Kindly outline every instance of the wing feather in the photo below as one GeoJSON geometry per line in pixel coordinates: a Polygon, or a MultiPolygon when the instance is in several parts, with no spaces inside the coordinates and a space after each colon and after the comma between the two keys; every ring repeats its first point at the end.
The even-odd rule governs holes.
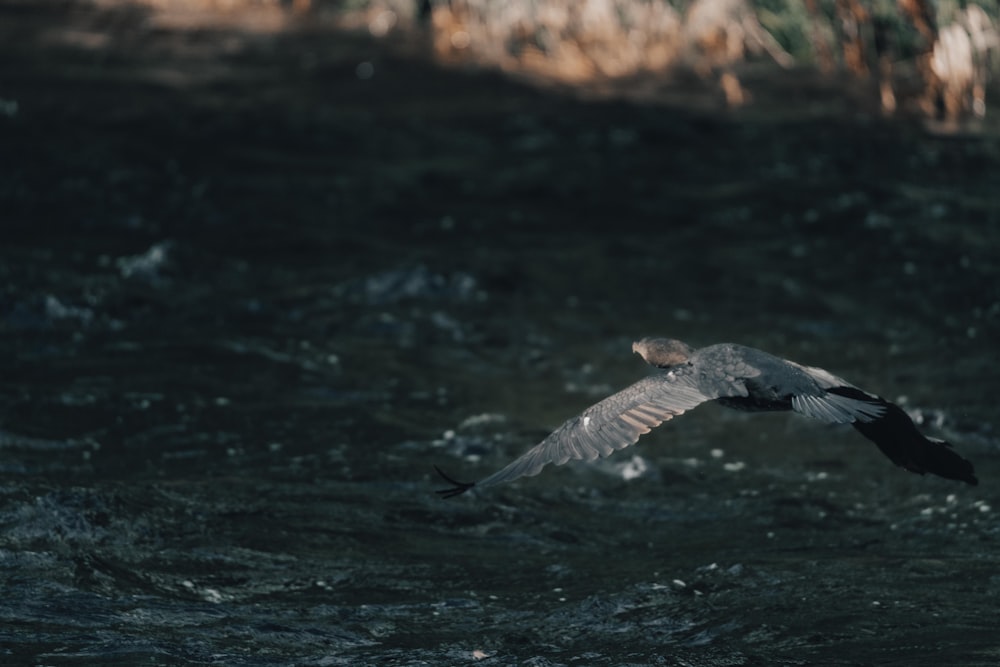
{"type": "Polygon", "coordinates": [[[800,393],[792,397],[792,409],[802,414],[831,423],[866,423],[883,417],[886,413],[886,408],[880,398],[857,388],[841,378],[821,368],[802,365],[789,361],[784,361],[788,365],[798,369],[806,375],[815,387],[815,393],[800,393]]]}
{"type": "Polygon", "coordinates": [[[824,389],[821,394],[801,394],[793,396],[791,400],[793,410],[810,417],[831,423],[843,423],[870,422],[883,416],[887,409],[877,397],[872,396],[871,400],[867,400],[868,394],[852,387],[859,398],[844,396],[824,389]]]}
{"type": "Polygon", "coordinates": [[[647,422],[637,415],[633,416],[634,413],[630,411],[621,414],[620,419],[630,426],[637,430],[641,434],[647,433],[655,424],[648,424],[647,422]]]}

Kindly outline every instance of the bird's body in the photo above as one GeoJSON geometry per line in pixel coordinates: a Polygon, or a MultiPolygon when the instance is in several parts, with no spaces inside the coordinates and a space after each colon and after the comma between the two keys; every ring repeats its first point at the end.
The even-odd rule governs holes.
{"type": "Polygon", "coordinates": [[[476,483],[460,483],[445,477],[456,486],[439,492],[447,498],[475,487],[489,486],[536,474],[548,463],[560,465],[574,459],[592,460],[633,444],[648,430],[705,402],[713,400],[729,408],[753,411],[793,411],[831,423],[850,423],[895,463],[910,472],[931,474],[977,484],[972,465],[956,453],[947,442],[923,436],[899,406],[864,391],[822,369],[804,366],[753,348],[730,343],[718,344],[695,350],[675,339],[645,338],[633,344],[633,350],[663,371],[645,378],[590,407],[563,424],[539,444],[501,470],[476,483]]]}

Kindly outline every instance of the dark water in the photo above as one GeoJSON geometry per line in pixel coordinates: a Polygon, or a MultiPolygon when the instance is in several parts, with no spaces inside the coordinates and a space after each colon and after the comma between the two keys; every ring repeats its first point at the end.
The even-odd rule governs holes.
{"type": "Polygon", "coordinates": [[[991,136],[945,137],[812,101],[797,118],[693,113],[664,105],[584,102],[474,73],[443,71],[340,32],[265,35],[149,29],[138,14],[102,14],[74,5],[0,3],[6,13],[0,48],[0,147],[0,360],[0,660],[3,664],[450,665],[992,665],[1000,661],[997,425],[1000,205],[996,192],[1000,144],[991,136]],[[445,502],[435,497],[434,462],[463,480],[493,471],[585,406],[647,373],[629,343],[651,333],[677,336],[696,344],[734,340],[823,367],[896,401],[976,463],[979,488],[903,473],[856,433],[788,415],[746,415],[706,405],[600,465],[553,468],[536,478],[445,502]],[[375,68],[371,80],[355,75],[363,60],[375,68]]]}

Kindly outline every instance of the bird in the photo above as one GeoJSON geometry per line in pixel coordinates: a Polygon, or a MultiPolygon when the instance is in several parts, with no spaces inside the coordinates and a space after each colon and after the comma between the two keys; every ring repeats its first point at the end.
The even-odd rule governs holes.
{"type": "Polygon", "coordinates": [[[646,337],[633,343],[632,350],[659,371],[598,402],[561,425],[546,438],[505,467],[477,482],[457,482],[435,465],[435,470],[451,486],[436,492],[447,499],[472,489],[487,487],[538,474],[548,464],[562,465],[571,460],[595,460],[636,443],[642,434],[704,403],[713,401],[729,408],[746,411],[792,411],[833,424],[850,424],[896,465],[915,474],[931,473],[944,478],[978,485],[973,465],[957,453],[949,442],[924,436],[900,406],[861,389],[823,369],[802,365],[754,348],[732,343],[716,344],[696,349],[674,338],[646,337]]]}

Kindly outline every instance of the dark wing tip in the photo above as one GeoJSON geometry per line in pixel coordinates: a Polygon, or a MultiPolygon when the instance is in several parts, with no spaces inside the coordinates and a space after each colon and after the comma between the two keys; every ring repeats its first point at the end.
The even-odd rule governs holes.
{"type": "Polygon", "coordinates": [[[921,474],[926,471],[948,479],[964,482],[972,486],[977,486],[979,481],[975,474],[973,464],[956,453],[948,442],[927,439],[935,449],[924,453],[924,458],[919,464],[921,474]]]}
{"type": "Polygon", "coordinates": [[[453,485],[453,487],[434,491],[444,499],[451,498],[462,494],[475,486],[475,482],[468,483],[457,481],[446,474],[434,464],[435,471],[448,483],[453,485]]]}
{"type": "Polygon", "coordinates": [[[944,477],[962,481],[972,486],[976,486],[980,483],[976,476],[973,464],[956,453],[952,448],[950,443],[943,441],[938,442],[931,440],[932,443],[940,445],[946,451],[946,455],[949,459],[948,463],[943,467],[947,472],[943,474],[935,470],[930,470],[944,477]]]}

